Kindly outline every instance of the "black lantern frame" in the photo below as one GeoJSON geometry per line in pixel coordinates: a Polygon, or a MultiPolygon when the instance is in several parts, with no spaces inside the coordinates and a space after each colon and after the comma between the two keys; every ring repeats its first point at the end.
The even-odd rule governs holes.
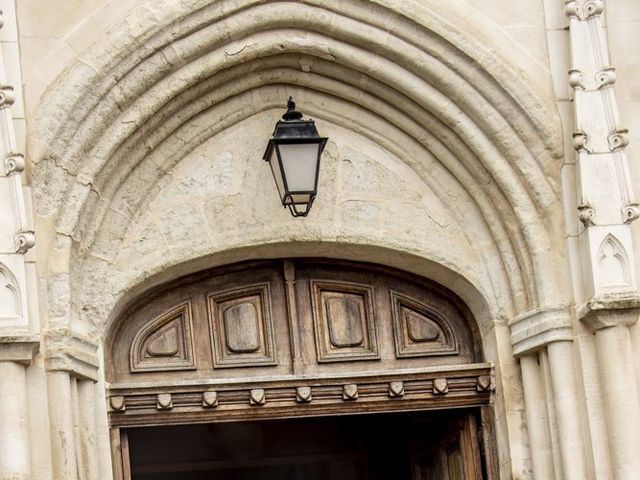
{"type": "MultiPolygon", "coordinates": [[[[295,110],[295,102],[290,96],[287,105],[287,111],[277,123],[272,136],[268,143],[263,157],[270,165],[283,207],[288,207],[293,217],[303,217],[307,216],[316,197],[318,185],[320,162],[320,158],[328,138],[320,136],[313,120],[302,120],[303,114],[295,110]],[[292,145],[316,145],[317,151],[313,151],[315,164],[310,166],[313,170],[313,181],[309,183],[305,189],[291,189],[291,178],[286,178],[293,173],[287,170],[302,166],[293,164],[291,158],[283,158],[287,155],[294,155],[285,148],[280,148],[292,145]]],[[[307,176],[312,172],[306,171],[307,176]]]]}

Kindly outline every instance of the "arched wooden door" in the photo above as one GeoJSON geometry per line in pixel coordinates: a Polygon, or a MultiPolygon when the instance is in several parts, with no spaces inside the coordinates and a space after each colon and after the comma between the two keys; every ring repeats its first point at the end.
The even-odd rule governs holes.
{"type": "MultiPolygon", "coordinates": [[[[492,367],[484,362],[472,317],[457,297],[442,287],[406,273],[374,265],[318,259],[293,259],[254,262],[206,271],[166,285],[138,300],[120,318],[106,343],[106,368],[115,469],[119,478],[153,478],[130,472],[129,435],[142,447],[145,430],[130,430],[142,427],[322,417],[389,412],[419,412],[465,409],[449,416],[446,425],[437,423],[442,416],[432,414],[435,429],[406,443],[412,479],[482,479],[484,469],[492,479],[493,456],[480,453],[483,443],[490,447],[492,367]]],[[[368,443],[368,438],[354,439],[353,444],[368,443]]],[[[359,474],[353,479],[378,477],[359,474]]],[[[281,478],[299,478],[293,474],[281,478]]]]}

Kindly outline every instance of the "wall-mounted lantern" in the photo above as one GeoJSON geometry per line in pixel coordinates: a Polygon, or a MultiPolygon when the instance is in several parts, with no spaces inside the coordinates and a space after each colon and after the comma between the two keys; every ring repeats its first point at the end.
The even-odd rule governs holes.
{"type": "Polygon", "coordinates": [[[302,113],[295,110],[295,102],[291,96],[287,104],[287,111],[277,123],[272,137],[268,143],[263,159],[269,162],[282,204],[289,209],[293,217],[306,216],[309,212],[317,193],[320,158],[322,152],[327,141],[327,137],[320,137],[313,120],[302,120],[302,113]]]}

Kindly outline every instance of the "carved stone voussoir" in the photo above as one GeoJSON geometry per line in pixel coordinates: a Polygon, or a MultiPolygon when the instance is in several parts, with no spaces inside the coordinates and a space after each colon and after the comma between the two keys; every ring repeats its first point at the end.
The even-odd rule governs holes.
{"type": "Polygon", "coordinates": [[[21,231],[16,234],[15,240],[16,248],[17,253],[24,254],[35,245],[35,235],[33,231],[21,231]]]}
{"type": "Polygon", "coordinates": [[[581,321],[592,331],[596,331],[606,328],[620,326],[631,327],[636,323],[640,314],[640,297],[636,294],[630,295],[604,295],[593,298],[580,307],[576,312],[581,321]]]}
{"type": "Polygon", "coordinates": [[[26,166],[25,158],[22,154],[16,153],[10,153],[5,160],[5,173],[8,177],[8,175],[15,174],[23,172],[26,166]]]}

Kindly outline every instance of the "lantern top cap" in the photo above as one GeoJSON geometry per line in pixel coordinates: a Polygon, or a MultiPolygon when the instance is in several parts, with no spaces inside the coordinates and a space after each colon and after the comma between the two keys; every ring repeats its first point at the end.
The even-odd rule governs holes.
{"type": "Polygon", "coordinates": [[[287,103],[287,112],[281,116],[284,121],[299,120],[303,117],[302,113],[295,110],[296,105],[294,100],[292,96],[290,96],[287,103]]]}

